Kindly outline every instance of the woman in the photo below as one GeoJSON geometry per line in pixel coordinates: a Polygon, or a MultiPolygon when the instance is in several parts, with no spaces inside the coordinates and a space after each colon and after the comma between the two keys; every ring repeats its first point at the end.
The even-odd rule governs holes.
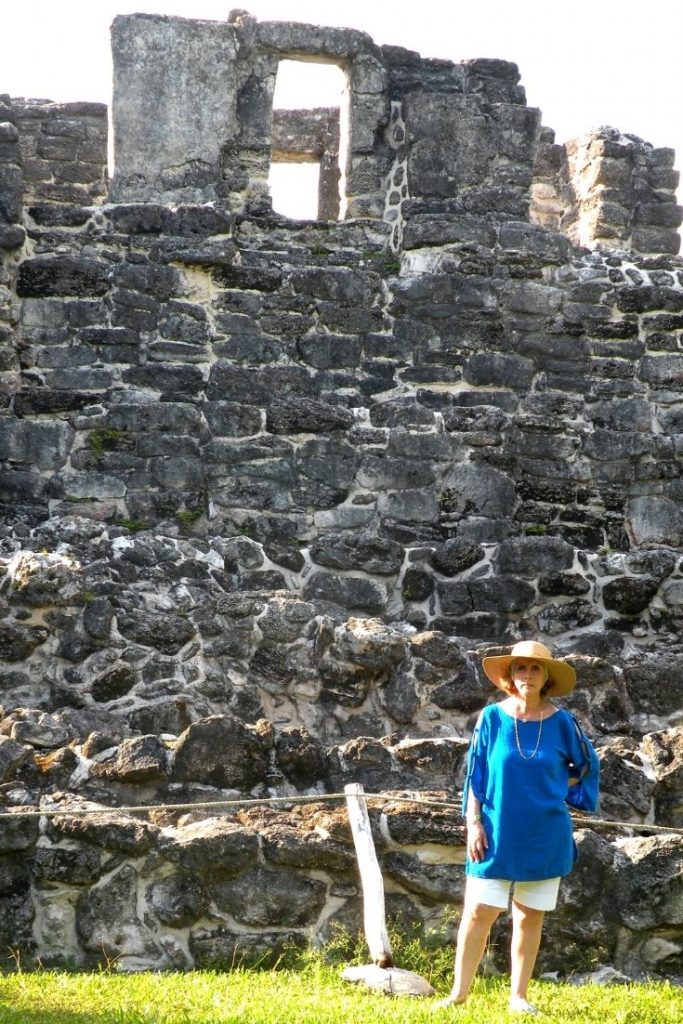
{"type": "Polygon", "coordinates": [[[467,822],[467,878],[463,914],[458,934],[453,989],[437,1006],[442,1007],[464,1002],[484,952],[490,929],[512,894],[511,1011],[532,1014],[538,1011],[527,1001],[527,990],[538,953],[545,911],[555,909],[561,876],[569,873],[577,856],[567,804],[588,811],[597,810],[599,770],[597,755],[571,714],[549,702],[548,697],[566,695],[575,687],[576,673],[570,665],[554,659],[546,646],[533,640],[515,643],[509,655],[483,658],[482,667],[488,679],[508,696],[484,708],[477,723],[470,748],[462,808],[467,822]]]}

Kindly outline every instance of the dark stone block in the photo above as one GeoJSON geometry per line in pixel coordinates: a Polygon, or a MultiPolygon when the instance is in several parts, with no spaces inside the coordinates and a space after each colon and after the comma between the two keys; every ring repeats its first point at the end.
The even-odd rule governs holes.
{"type": "Polygon", "coordinates": [[[158,920],[175,928],[182,928],[192,924],[204,915],[209,906],[209,895],[201,880],[189,875],[175,874],[155,882],[149,887],[146,894],[148,903],[158,920]]]}
{"type": "Polygon", "coordinates": [[[109,207],[105,213],[115,231],[128,235],[168,233],[171,223],[172,212],[166,207],[149,203],[142,204],[118,205],[109,207]]]}
{"type": "Polygon", "coordinates": [[[149,613],[138,610],[134,613],[122,613],[117,618],[119,632],[126,638],[144,646],[154,648],[165,654],[176,654],[195,634],[194,626],[185,618],[175,615],[149,613]]]}
{"type": "Polygon", "coordinates": [[[434,413],[412,398],[405,398],[373,403],[370,409],[370,421],[374,427],[395,428],[428,427],[434,425],[434,413]]]}
{"type": "Polygon", "coordinates": [[[113,278],[119,291],[114,294],[115,301],[118,293],[121,302],[144,309],[157,310],[156,300],[167,301],[172,295],[179,279],[178,273],[174,268],[160,264],[141,262],[122,262],[115,267],[113,278]]]}
{"type": "Polygon", "coordinates": [[[145,366],[133,367],[124,371],[122,375],[124,382],[135,387],[148,388],[161,393],[161,399],[176,403],[182,401],[184,396],[195,396],[201,394],[204,388],[204,378],[200,369],[195,367],[169,364],[149,364],[145,366]]]}
{"type": "Polygon", "coordinates": [[[499,576],[480,580],[469,581],[468,586],[472,600],[472,607],[475,612],[518,612],[529,608],[534,604],[536,595],[535,588],[530,584],[513,576],[499,576]]]}
{"type": "Polygon", "coordinates": [[[235,919],[245,925],[264,927],[300,927],[313,924],[324,906],[327,894],[327,887],[325,883],[315,879],[309,879],[289,871],[277,871],[260,867],[256,867],[240,879],[215,881],[210,887],[212,897],[219,910],[228,909],[235,919]]]}
{"type": "Polygon", "coordinates": [[[382,706],[395,722],[406,725],[412,723],[419,706],[420,702],[416,687],[415,681],[409,674],[398,671],[383,687],[380,694],[380,701],[382,706]]]}
{"type": "Polygon", "coordinates": [[[68,885],[86,885],[96,881],[100,874],[100,855],[97,851],[86,848],[76,849],[51,848],[41,847],[35,853],[35,876],[38,881],[53,883],[57,882],[68,885]]]}
{"type": "Polygon", "coordinates": [[[29,207],[28,213],[38,225],[52,227],[81,227],[91,218],[92,210],[80,206],[61,204],[41,204],[29,207]]]}
{"type": "Polygon", "coordinates": [[[468,358],[464,371],[465,380],[476,386],[500,386],[520,390],[529,390],[535,371],[533,363],[529,360],[519,356],[494,353],[478,353],[468,358]]]}
{"type": "Polygon", "coordinates": [[[427,571],[414,567],[409,567],[405,572],[402,583],[402,595],[405,601],[409,601],[420,602],[427,599],[433,592],[435,583],[434,579],[427,571]]]}
{"type": "Polygon", "coordinates": [[[578,596],[590,592],[590,583],[581,575],[568,572],[554,572],[540,575],[538,584],[540,593],[547,596],[557,596],[561,595],[578,596]]]}
{"type": "Polygon", "coordinates": [[[438,582],[436,588],[443,614],[447,616],[463,616],[473,611],[472,595],[467,582],[438,582]]]}
{"type": "Polygon", "coordinates": [[[120,698],[130,691],[135,684],[136,680],[134,672],[128,665],[120,664],[94,679],[91,688],[91,693],[94,700],[103,703],[120,698]]]}
{"type": "Polygon", "coordinates": [[[65,814],[51,819],[48,824],[47,831],[50,838],[57,842],[66,839],[86,842],[113,852],[136,857],[148,852],[159,839],[159,829],[154,825],[136,820],[114,811],[103,811],[88,818],[65,814]]]}
{"type": "MultiPolygon", "coordinates": [[[[0,853],[7,853],[15,851],[29,851],[34,847],[39,837],[39,823],[37,818],[19,815],[13,815],[8,809],[0,822],[0,853]]],[[[0,759],[3,763],[2,779],[6,779],[11,776],[7,769],[13,759],[17,757],[16,766],[18,767],[25,762],[29,751],[3,736],[3,743],[0,747],[0,759]],[[10,748],[18,748],[15,756],[10,753],[10,748]],[[20,749],[22,755],[17,756],[20,749]]]]}
{"type": "Polygon", "coordinates": [[[66,255],[51,257],[37,257],[26,260],[20,265],[17,278],[17,294],[22,297],[67,296],[97,296],[105,294],[109,289],[111,267],[105,262],[89,258],[66,255]]]}
{"type": "Polygon", "coordinates": [[[600,613],[593,603],[587,601],[576,600],[563,603],[548,603],[537,616],[539,628],[550,636],[556,636],[571,630],[587,627],[600,620],[600,613]]]}
{"type": "Polygon", "coordinates": [[[63,390],[55,391],[48,388],[36,388],[26,387],[15,396],[14,411],[21,416],[28,416],[34,414],[39,414],[77,411],[88,406],[100,404],[104,399],[104,395],[98,392],[63,390]]]}
{"type": "Polygon", "coordinates": [[[26,233],[24,229],[17,225],[8,225],[0,224],[0,249],[11,251],[17,249],[24,244],[26,237],[26,233]]]}
{"type": "Polygon", "coordinates": [[[320,370],[351,368],[357,367],[360,363],[363,347],[360,338],[317,333],[301,338],[297,344],[297,349],[303,361],[320,370]]]}
{"type": "Polygon", "coordinates": [[[526,537],[502,541],[494,557],[494,563],[498,572],[502,574],[518,574],[526,576],[532,576],[539,572],[554,572],[571,568],[574,556],[573,548],[561,539],[552,537],[526,537]]]}
{"type": "Polygon", "coordinates": [[[360,577],[339,576],[315,571],[307,580],[304,586],[303,595],[306,600],[314,602],[319,601],[328,602],[356,612],[365,612],[369,614],[381,614],[385,609],[387,597],[383,589],[374,581],[360,577]]]}
{"type": "Polygon", "coordinates": [[[430,694],[430,700],[435,706],[445,710],[454,710],[467,713],[479,710],[486,701],[490,693],[490,685],[487,680],[483,681],[480,675],[467,666],[455,672],[454,676],[434,688],[430,694]]]}
{"type": "Polygon", "coordinates": [[[660,581],[648,576],[628,576],[615,578],[602,585],[602,592],[605,608],[617,611],[624,615],[637,615],[646,609],[659,588],[660,581]]]}
{"type": "Polygon", "coordinates": [[[172,764],[172,780],[178,782],[194,782],[224,788],[248,789],[267,778],[270,751],[273,741],[269,730],[260,730],[259,726],[246,726],[233,716],[220,715],[203,719],[190,725],[177,742],[172,764]]]}
{"type": "Polygon", "coordinates": [[[294,396],[286,399],[275,400],[267,409],[267,429],[275,434],[324,433],[331,431],[348,429],[354,422],[354,415],[342,407],[334,406],[309,398],[294,396]]]}
{"type": "Polygon", "coordinates": [[[258,837],[252,831],[233,822],[218,818],[211,819],[181,826],[175,829],[175,834],[161,840],[160,849],[163,856],[186,870],[204,873],[220,871],[222,877],[238,874],[254,861],[258,848],[258,837]]]}
{"type": "Polygon", "coordinates": [[[336,569],[361,571],[381,575],[390,575],[398,573],[403,561],[404,552],[402,546],[395,542],[367,534],[357,534],[353,535],[344,532],[336,534],[325,534],[312,544],[310,550],[310,557],[317,564],[336,569]]]}
{"type": "Polygon", "coordinates": [[[21,220],[23,189],[23,180],[22,169],[16,164],[2,162],[2,177],[0,181],[0,219],[9,224],[16,224],[21,220]]]}
{"type": "Polygon", "coordinates": [[[457,537],[449,540],[434,549],[431,560],[434,568],[444,576],[453,576],[475,565],[485,557],[485,550],[480,546],[457,537]]]}
{"type": "Polygon", "coordinates": [[[274,292],[279,288],[282,282],[283,275],[280,269],[264,267],[222,265],[211,267],[211,272],[216,283],[222,287],[269,292],[274,292]]]}
{"type": "Polygon", "coordinates": [[[38,647],[44,643],[49,637],[49,632],[45,627],[29,626],[17,622],[3,621],[0,625],[0,660],[8,662],[23,661],[38,647]]]}
{"type": "Polygon", "coordinates": [[[461,866],[452,864],[425,864],[415,857],[403,852],[390,852],[383,856],[383,866],[388,875],[410,892],[420,896],[422,900],[430,904],[460,903],[464,895],[464,879],[461,866]]]}
{"type": "Polygon", "coordinates": [[[168,752],[160,739],[154,735],[147,735],[123,740],[112,758],[91,766],[91,774],[96,777],[132,784],[146,784],[158,782],[165,778],[168,772],[168,752]]]}

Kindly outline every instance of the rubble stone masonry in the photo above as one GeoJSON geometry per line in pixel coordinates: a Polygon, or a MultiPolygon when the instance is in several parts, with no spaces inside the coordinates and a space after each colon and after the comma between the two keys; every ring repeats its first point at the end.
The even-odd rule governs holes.
{"type": "MultiPolygon", "coordinates": [[[[463,899],[464,834],[458,812],[410,804],[411,794],[457,801],[469,736],[480,707],[495,696],[479,668],[481,655],[526,636],[540,637],[578,668],[579,686],[566,701],[594,739],[602,762],[603,818],[683,829],[683,475],[683,276],[673,154],[610,128],[561,147],[526,100],[515,64],[497,60],[433,61],[351,30],[257,21],[236,12],[223,24],[135,14],[114,21],[114,177],[107,178],[107,110],[100,105],[0,98],[0,807],[0,943],[48,965],[98,963],[104,956],[127,968],[228,964],[361,926],[359,882],[343,803],[188,811],[188,804],[279,795],[325,797],[352,781],[395,798],[371,811],[391,916],[403,927],[453,929],[448,913],[463,899]],[[282,59],[334,62],[349,79],[349,110],[271,116],[275,75],[282,59]],[[326,160],[317,221],[293,221],[273,213],[266,180],[272,154],[326,160]],[[168,807],[149,816],[117,809],[150,802],[168,807]]],[[[578,864],[549,923],[541,967],[562,973],[610,965],[631,976],[683,977],[682,836],[601,828],[577,821],[578,864]]]]}

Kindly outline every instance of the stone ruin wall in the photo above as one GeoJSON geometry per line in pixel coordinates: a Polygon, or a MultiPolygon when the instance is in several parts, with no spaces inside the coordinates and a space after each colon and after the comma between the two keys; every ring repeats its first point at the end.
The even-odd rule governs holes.
{"type": "MultiPolygon", "coordinates": [[[[51,965],[115,960],[124,968],[221,964],[360,927],[360,896],[346,814],[339,804],[233,809],[219,815],[168,809],[141,818],[115,810],[80,818],[69,810],[337,792],[350,780],[398,798],[372,814],[391,914],[403,927],[442,928],[444,908],[458,909],[463,889],[464,834],[458,815],[402,803],[401,793],[456,797],[472,722],[492,689],[478,670],[482,650],[537,634],[577,665],[580,684],[568,701],[600,748],[604,817],[683,828],[681,466],[683,294],[673,153],[608,129],[561,148],[526,101],[515,65],[491,60],[454,64],[375,44],[361,32],[255,22],[243,14],[222,25],[134,15],[114,22],[116,174],[106,181],[106,108],[3,98],[0,110],[0,568],[0,796],[4,809],[63,810],[60,816],[0,818],[0,928],[3,944],[51,965]],[[271,152],[325,156],[341,148],[342,221],[294,222],[272,213],[266,187],[271,152]],[[345,68],[350,86],[348,124],[325,112],[270,115],[277,63],[286,57],[331,59],[345,68]],[[174,73],[157,81],[160,48],[174,73]]],[[[541,967],[566,973],[609,963],[629,975],[683,976],[682,838],[585,827],[576,831],[582,858],[549,922],[541,967]]]]}

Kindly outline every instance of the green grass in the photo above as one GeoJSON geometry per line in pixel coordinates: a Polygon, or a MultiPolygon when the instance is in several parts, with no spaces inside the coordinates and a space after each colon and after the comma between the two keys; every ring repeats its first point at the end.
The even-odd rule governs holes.
{"type": "MultiPolygon", "coordinates": [[[[251,970],[241,967],[226,973],[212,972],[118,974],[106,971],[90,974],[38,971],[0,975],[0,1024],[236,1024],[414,1024],[456,1021],[465,1024],[509,1024],[512,1019],[507,1012],[507,978],[486,978],[476,981],[468,1006],[432,1014],[432,999],[391,998],[341,981],[338,966],[326,963],[321,956],[311,955],[296,969],[251,970]]],[[[533,982],[530,995],[548,1024],[676,1024],[683,1020],[683,991],[665,983],[632,984],[621,986],[577,986],[547,982],[533,982]]],[[[447,992],[448,978],[436,979],[440,994],[447,992]]]]}

